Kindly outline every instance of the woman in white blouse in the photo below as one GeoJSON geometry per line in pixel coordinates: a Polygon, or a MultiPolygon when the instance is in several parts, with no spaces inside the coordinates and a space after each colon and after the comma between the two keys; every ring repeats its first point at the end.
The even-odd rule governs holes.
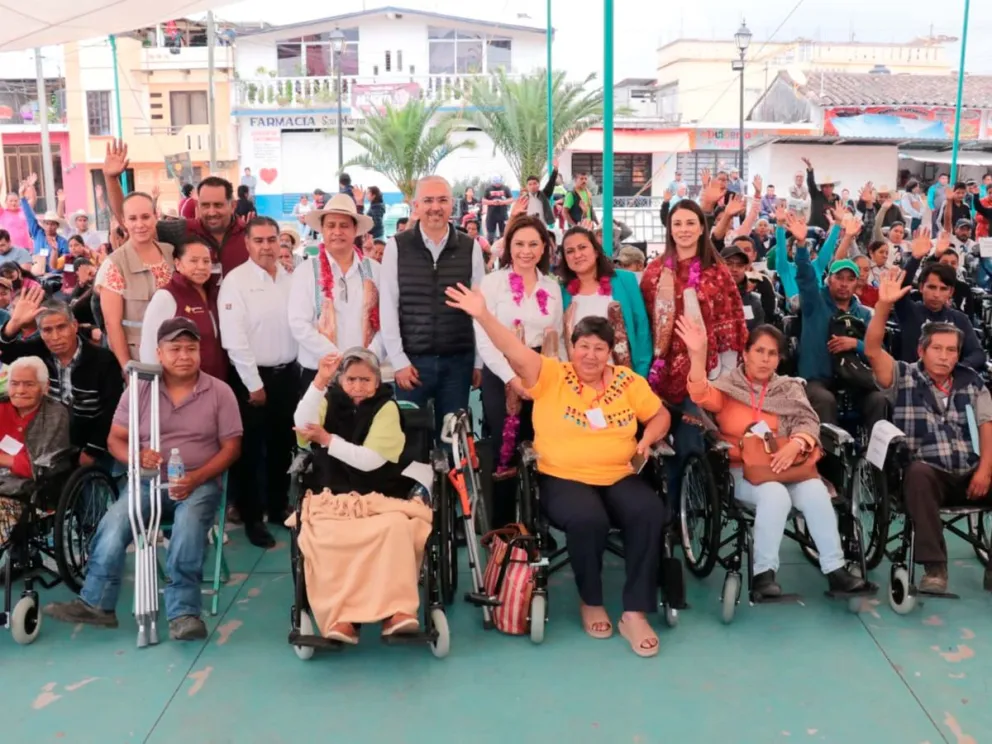
{"type": "MultiPolygon", "coordinates": [[[[489,274],[482,280],[480,288],[489,310],[501,323],[517,332],[518,336],[528,347],[558,357],[562,327],[562,297],[559,282],[547,274],[553,241],[541,219],[520,214],[511,220],[504,234],[506,268],[489,274]]],[[[496,475],[493,499],[492,525],[502,526],[515,520],[515,484],[512,479],[517,443],[533,436],[530,401],[523,385],[502,353],[498,351],[476,321],[475,332],[479,354],[484,364],[481,391],[486,424],[494,443],[496,475]]]]}

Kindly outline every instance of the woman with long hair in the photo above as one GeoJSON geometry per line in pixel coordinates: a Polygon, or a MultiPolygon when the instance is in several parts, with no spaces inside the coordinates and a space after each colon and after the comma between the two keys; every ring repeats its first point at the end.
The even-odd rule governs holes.
{"type": "Polygon", "coordinates": [[[576,325],[585,317],[605,317],[614,329],[616,341],[612,351],[613,362],[618,365],[629,367],[642,377],[647,375],[651,360],[650,328],[644,301],[633,273],[616,267],[603,251],[600,241],[592,230],[579,224],[567,230],[562,241],[563,260],[558,265],[558,275],[563,287],[564,337],[568,341],[576,325]]]}
{"type": "Polygon", "coordinates": [[[145,363],[156,363],[158,342],[157,338],[158,330],[162,323],[174,317],[187,317],[195,323],[200,332],[200,369],[216,378],[226,381],[228,372],[227,356],[220,342],[217,300],[219,285],[219,275],[212,273],[211,249],[202,241],[192,240],[176,248],[174,254],[176,270],[168,283],[154,294],[147,308],[141,333],[140,360],[145,363]]]}
{"type": "Polygon", "coordinates": [[[373,220],[373,226],[370,233],[373,240],[383,238],[384,236],[384,227],[383,220],[386,210],[381,190],[376,186],[370,186],[367,191],[369,202],[369,206],[366,214],[373,220]]]}
{"type": "MultiPolygon", "coordinates": [[[[541,218],[521,214],[510,221],[503,239],[506,247],[507,267],[486,275],[479,286],[488,310],[530,349],[558,358],[563,315],[561,290],[556,279],[548,275],[550,236],[541,218]]],[[[518,442],[534,438],[531,419],[532,403],[520,379],[507,359],[494,345],[479,323],[475,322],[476,345],[483,363],[481,393],[485,419],[496,448],[495,479],[491,524],[502,526],[513,521],[516,491],[513,466],[518,442]]]]}

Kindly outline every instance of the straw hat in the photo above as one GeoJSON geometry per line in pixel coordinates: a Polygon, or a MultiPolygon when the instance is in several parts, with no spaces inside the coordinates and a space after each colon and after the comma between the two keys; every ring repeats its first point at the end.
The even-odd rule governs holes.
{"type": "Polygon", "coordinates": [[[300,237],[298,233],[295,229],[291,228],[283,228],[279,230],[278,236],[281,238],[284,235],[288,235],[292,240],[294,248],[300,245],[300,237]]]}
{"type": "Polygon", "coordinates": [[[829,185],[836,186],[840,184],[840,180],[834,180],[832,176],[828,176],[819,181],[819,186],[829,185]]]}
{"type": "Polygon", "coordinates": [[[38,220],[40,223],[53,222],[57,223],[60,227],[64,227],[66,224],[65,220],[60,217],[57,212],[49,210],[44,213],[42,217],[38,220]]]}
{"type": "Polygon", "coordinates": [[[333,196],[325,205],[323,209],[311,211],[306,214],[305,221],[307,226],[320,233],[322,218],[324,214],[344,214],[349,216],[356,222],[356,236],[360,236],[370,231],[374,225],[371,218],[358,212],[353,198],[349,194],[340,193],[333,196]]]}

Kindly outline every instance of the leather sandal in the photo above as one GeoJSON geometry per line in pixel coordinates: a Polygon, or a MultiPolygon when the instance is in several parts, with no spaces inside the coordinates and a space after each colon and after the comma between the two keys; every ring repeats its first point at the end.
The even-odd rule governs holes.
{"type": "Polygon", "coordinates": [[[613,636],[613,625],[605,615],[605,608],[595,608],[582,604],[580,608],[584,629],[587,634],[593,638],[598,639],[607,639],[613,636]],[[604,617],[602,620],[590,620],[589,616],[592,610],[602,610],[604,617]]]}
{"type": "Polygon", "coordinates": [[[350,645],[357,645],[359,642],[358,632],[352,623],[344,622],[338,622],[333,625],[327,636],[328,639],[334,641],[350,645]]]}
{"type": "Polygon", "coordinates": [[[620,633],[629,643],[634,653],[641,657],[646,658],[656,656],[660,649],[660,644],[657,635],[652,631],[639,637],[635,633],[628,624],[621,620],[618,624],[618,628],[620,633]]]}

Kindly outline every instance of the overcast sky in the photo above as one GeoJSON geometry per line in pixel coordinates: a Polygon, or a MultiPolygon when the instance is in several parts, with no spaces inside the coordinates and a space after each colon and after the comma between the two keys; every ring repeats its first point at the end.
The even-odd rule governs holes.
{"type": "MultiPolygon", "coordinates": [[[[731,38],[743,16],[754,34],[752,46],[765,40],[783,41],[803,37],[815,40],[849,40],[852,34],[860,41],[900,42],[931,33],[961,37],[964,0],[897,0],[891,3],[860,0],[709,0],[693,3],[640,2],[636,0],[615,0],[615,78],[655,76],[657,47],[680,36],[698,38],[731,38]]],[[[337,0],[325,3],[276,4],[268,0],[248,0],[216,10],[220,18],[239,21],[261,20],[279,25],[385,5],[463,15],[470,8],[468,15],[515,24],[545,23],[545,3],[540,0],[492,0],[470,3],[460,0],[337,0]],[[530,17],[530,22],[517,18],[519,13],[530,17]]],[[[602,38],[603,0],[553,0],[553,24],[556,29],[554,67],[573,71],[602,73],[603,42],[602,38]]],[[[972,2],[967,72],[992,74],[992,11],[987,0],[972,2]]],[[[951,55],[956,66],[960,47],[955,43],[951,55]]]]}

